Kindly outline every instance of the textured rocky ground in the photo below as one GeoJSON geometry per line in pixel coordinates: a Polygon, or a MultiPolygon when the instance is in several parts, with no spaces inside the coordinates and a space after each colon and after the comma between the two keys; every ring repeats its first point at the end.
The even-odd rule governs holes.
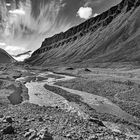
{"type": "MultiPolygon", "coordinates": [[[[39,65],[39,67],[17,63],[15,65],[11,64],[0,65],[0,140],[140,140],[140,86],[139,47],[139,27],[140,0],[123,0],[121,3],[98,16],[90,19],[83,23],[77,26],[72,28],[64,33],[61,33],[45,40],[42,44],[41,48],[34,52],[30,58],[26,60],[26,64],[39,65]],[[40,65],[49,66],[46,68],[40,67],[40,65]]],[[[2,63],[13,62],[13,59],[5,52],[1,50],[2,59],[2,63]]]]}
{"type": "Polygon", "coordinates": [[[40,107],[35,105],[27,104],[23,104],[16,106],[12,106],[7,109],[6,107],[1,108],[2,112],[1,112],[5,117],[2,118],[0,124],[1,122],[0,129],[2,130],[1,135],[1,139],[5,139],[10,140],[15,139],[19,140],[19,139],[23,140],[27,139],[38,139],[42,140],[50,136],[49,140],[53,139],[60,140],[58,139],[64,140],[79,139],[84,140],[88,139],[93,140],[91,139],[114,140],[115,138],[122,139],[128,139],[131,137],[131,139],[135,139],[138,137],[134,135],[133,136],[127,136],[124,134],[120,132],[110,130],[103,126],[102,123],[93,119],[87,120],[84,119],[75,113],[71,113],[60,109],[59,108],[45,107],[40,107]],[[9,121],[11,117],[12,123],[9,121]]]}
{"type": "Polygon", "coordinates": [[[130,70],[118,69],[84,68],[78,68],[80,69],[69,67],[59,68],[55,68],[55,73],[64,73],[57,75],[59,74],[48,73],[45,68],[41,70],[36,67],[22,67],[16,66],[4,67],[1,68],[1,73],[0,80],[6,84],[1,84],[0,101],[0,139],[3,140],[46,140],[77,140],[112,140],[116,139],[121,140],[139,140],[140,129],[139,96],[139,69],[130,70]],[[45,95],[51,98],[43,98],[44,102],[40,107],[38,102],[31,103],[26,90],[23,92],[19,91],[19,83],[23,86],[29,84],[36,83],[40,84],[44,83],[44,91],[46,87],[46,93],[43,93],[37,89],[32,94],[38,98],[40,98],[45,95]],[[19,92],[15,92],[16,96],[22,95],[22,100],[19,102],[13,102],[17,105],[11,103],[8,97],[13,94],[7,87],[13,88],[10,84],[14,85],[19,92]],[[57,97],[62,97],[65,105],[55,103],[59,98],[57,97]],[[64,75],[73,75],[74,79],[68,80],[64,75]],[[105,104],[111,105],[112,109],[105,104]],[[52,93],[51,97],[47,95],[52,93]],[[28,99],[30,101],[24,101],[28,99]],[[117,110],[119,106],[120,110],[117,110]],[[19,80],[14,80],[18,78],[19,80]]]}

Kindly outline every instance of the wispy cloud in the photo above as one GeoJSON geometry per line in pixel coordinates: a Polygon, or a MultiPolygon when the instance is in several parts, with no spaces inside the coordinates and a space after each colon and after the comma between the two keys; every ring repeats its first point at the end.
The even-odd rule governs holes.
{"type": "Polygon", "coordinates": [[[6,44],[7,43],[1,42],[0,41],[0,46],[5,46],[6,44]]]}
{"type": "Polygon", "coordinates": [[[19,50],[18,48],[22,47],[25,49],[30,50],[34,50],[40,47],[42,42],[46,37],[51,36],[59,32],[64,31],[71,27],[71,23],[68,23],[66,18],[61,16],[60,15],[60,11],[64,8],[66,4],[64,0],[60,0],[42,1],[44,3],[39,3],[37,6],[38,10],[33,7],[33,3],[34,1],[28,0],[24,1],[19,1],[18,5],[16,5],[12,3],[4,3],[9,7],[5,9],[3,5],[4,10],[2,10],[4,17],[3,22],[4,20],[3,27],[4,27],[2,35],[6,42],[13,44],[13,45],[6,47],[6,50],[10,53],[15,51],[16,55],[17,54],[17,50],[20,51],[24,51],[23,49],[19,50]],[[18,43],[19,47],[10,47],[13,46],[17,46],[18,43]],[[37,12],[36,16],[34,16],[35,11],[36,12],[37,12]],[[9,15],[6,14],[9,13],[9,15]]]}
{"type": "MultiPolygon", "coordinates": [[[[48,33],[55,28],[57,23],[60,19],[58,19],[59,11],[64,7],[64,3],[62,3],[62,0],[57,1],[53,0],[49,2],[45,5],[43,3],[39,5],[38,4],[39,9],[39,13],[36,18],[34,17],[32,11],[33,13],[32,5],[30,0],[28,0],[24,3],[20,2],[19,7],[19,9],[17,9],[9,10],[9,13],[13,15],[10,15],[8,23],[10,24],[8,25],[10,29],[9,30],[13,33],[15,33],[16,30],[16,34],[12,34],[16,36],[17,36],[18,31],[20,35],[25,33],[27,34],[33,32],[37,34],[41,34],[48,32],[48,33]],[[20,16],[15,16],[18,15],[20,16]]],[[[65,26],[67,24],[63,21],[66,19],[62,19],[62,21],[62,23],[61,24],[65,26]]]]}
{"type": "Polygon", "coordinates": [[[9,10],[9,13],[12,14],[21,15],[25,15],[25,11],[22,9],[17,9],[13,10],[9,10]]]}
{"type": "Polygon", "coordinates": [[[6,6],[11,6],[11,4],[10,3],[6,3],[6,6]]]}
{"type": "Polygon", "coordinates": [[[12,54],[16,53],[14,52],[20,53],[26,50],[24,49],[26,48],[22,48],[18,46],[11,46],[9,45],[5,47],[5,50],[10,53],[12,54]]]}

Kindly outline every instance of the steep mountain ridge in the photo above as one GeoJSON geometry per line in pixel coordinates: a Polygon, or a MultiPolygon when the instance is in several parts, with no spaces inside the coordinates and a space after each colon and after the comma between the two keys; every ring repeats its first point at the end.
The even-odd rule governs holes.
{"type": "Polygon", "coordinates": [[[96,17],[90,19],[79,25],[74,27],[63,33],[57,34],[50,38],[46,38],[39,49],[34,52],[30,58],[26,60],[26,62],[35,65],[56,65],[60,64],[83,63],[88,62],[92,63],[97,62],[132,61],[138,61],[140,56],[139,54],[140,48],[139,44],[140,42],[140,34],[139,30],[140,26],[140,21],[139,17],[140,13],[140,0],[123,0],[121,3],[111,8],[107,11],[96,17]]]}
{"type": "Polygon", "coordinates": [[[15,59],[11,56],[4,50],[0,48],[0,63],[12,63],[17,61],[15,60],[13,60],[15,59]]]}

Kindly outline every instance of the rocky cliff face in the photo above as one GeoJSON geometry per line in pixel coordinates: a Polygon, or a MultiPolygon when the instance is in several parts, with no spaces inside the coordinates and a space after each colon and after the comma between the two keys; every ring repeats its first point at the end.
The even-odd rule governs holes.
{"type": "Polygon", "coordinates": [[[96,62],[117,61],[128,61],[137,60],[140,56],[138,53],[140,50],[139,42],[140,44],[140,34],[139,30],[140,25],[140,21],[139,17],[140,13],[140,0],[123,0],[121,3],[111,8],[107,11],[96,17],[90,19],[79,25],[74,27],[63,33],[57,34],[52,37],[45,39],[40,48],[33,53],[30,59],[26,60],[26,62],[36,65],[40,64],[45,65],[49,64],[56,65],[60,63],[66,64],[71,63],[82,63],[88,61],[96,62]]]}

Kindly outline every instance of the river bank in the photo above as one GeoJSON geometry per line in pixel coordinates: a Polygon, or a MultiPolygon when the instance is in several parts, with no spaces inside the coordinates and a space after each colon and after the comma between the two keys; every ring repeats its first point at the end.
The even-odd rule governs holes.
{"type": "MultiPolygon", "coordinates": [[[[79,71],[78,74],[67,74],[67,72],[70,73],[75,70],[58,71],[54,72],[46,71],[35,69],[26,70],[24,69],[17,73],[21,75],[19,76],[16,75],[16,80],[12,78],[13,82],[22,84],[27,87],[26,94],[29,97],[20,103],[17,102],[17,105],[11,105],[10,102],[5,102],[5,104],[0,103],[0,138],[3,140],[28,140],[30,139],[41,140],[46,137],[50,137],[50,139],[59,140],[76,140],[74,139],[88,140],[97,139],[102,140],[107,140],[122,139],[127,140],[131,139],[135,140],[139,140],[139,118],[132,115],[114,102],[107,96],[99,94],[100,95],[94,94],[92,88],[95,87],[94,85],[90,86],[91,80],[96,73],[90,70],[86,71],[82,69],[75,71],[79,71]],[[82,82],[80,82],[82,77],[82,82]]],[[[101,74],[99,70],[96,76],[96,80],[94,78],[94,84],[97,79],[100,74],[101,74]]],[[[1,101],[8,101],[8,98],[1,99],[1,101]]],[[[17,94],[15,94],[13,99],[17,100],[17,94]]],[[[12,96],[12,91],[8,94],[12,96]]],[[[18,87],[18,92],[21,93],[18,87]]],[[[9,75],[10,71],[6,73],[9,75]]],[[[120,83],[120,89],[122,86],[120,83]]],[[[14,88],[11,85],[10,88],[14,88]]]]}

